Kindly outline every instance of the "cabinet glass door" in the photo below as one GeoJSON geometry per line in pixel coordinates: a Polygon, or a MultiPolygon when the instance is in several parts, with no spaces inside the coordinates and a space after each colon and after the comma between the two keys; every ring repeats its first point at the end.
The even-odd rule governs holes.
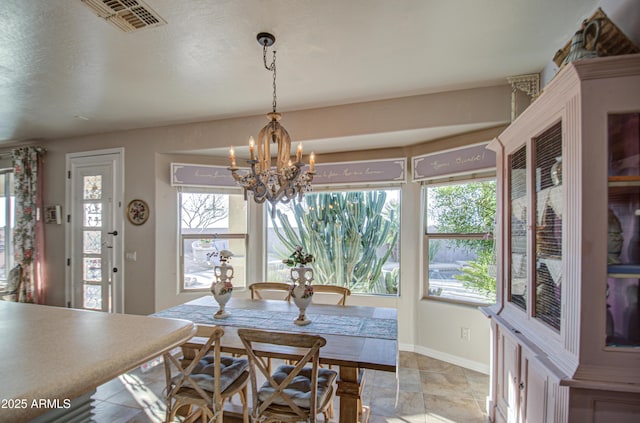
{"type": "Polygon", "coordinates": [[[557,330],[560,330],[561,305],[562,257],[562,192],[563,188],[562,179],[562,141],[561,122],[547,130],[534,140],[535,164],[535,289],[533,293],[534,317],[557,330]]]}
{"type": "Polygon", "coordinates": [[[608,158],[609,162],[608,193],[608,216],[607,267],[608,271],[606,315],[606,345],[613,347],[640,347],[640,315],[639,300],[640,270],[640,113],[627,113],[608,115],[608,158]]]}
{"type": "Polygon", "coordinates": [[[527,224],[527,192],[526,188],[527,170],[527,151],[526,144],[509,156],[509,162],[510,225],[509,231],[510,239],[510,268],[508,286],[508,299],[511,303],[524,310],[527,310],[527,224]]]}

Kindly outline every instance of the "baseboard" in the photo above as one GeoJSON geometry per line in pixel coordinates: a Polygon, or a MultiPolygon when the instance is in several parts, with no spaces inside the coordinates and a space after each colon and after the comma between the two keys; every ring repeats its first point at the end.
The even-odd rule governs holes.
{"type": "Polygon", "coordinates": [[[490,374],[490,367],[486,364],[466,359],[439,351],[420,346],[416,346],[412,344],[399,344],[399,350],[404,351],[415,352],[429,357],[443,361],[475,371],[485,374],[490,374]]]}

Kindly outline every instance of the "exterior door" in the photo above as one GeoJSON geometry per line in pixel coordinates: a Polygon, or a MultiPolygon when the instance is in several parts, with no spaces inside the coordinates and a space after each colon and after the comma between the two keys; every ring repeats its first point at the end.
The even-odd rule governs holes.
{"type": "Polygon", "coordinates": [[[69,307],[110,312],[124,312],[122,266],[123,237],[122,188],[123,150],[107,150],[86,153],[68,154],[67,159],[67,225],[68,231],[67,244],[67,303],[69,307]]]}

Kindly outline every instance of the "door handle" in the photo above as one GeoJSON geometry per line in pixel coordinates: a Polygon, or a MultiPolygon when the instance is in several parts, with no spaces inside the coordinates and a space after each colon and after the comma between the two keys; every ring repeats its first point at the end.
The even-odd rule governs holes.
{"type": "Polygon", "coordinates": [[[112,232],[107,232],[107,234],[115,236],[119,235],[118,234],[117,230],[112,232]]]}

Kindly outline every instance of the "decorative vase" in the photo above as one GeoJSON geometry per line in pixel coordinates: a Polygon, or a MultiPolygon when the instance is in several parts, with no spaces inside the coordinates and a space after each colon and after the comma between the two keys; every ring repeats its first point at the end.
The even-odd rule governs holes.
{"type": "Polygon", "coordinates": [[[234,271],[233,267],[227,263],[228,258],[223,256],[220,260],[222,264],[214,267],[214,274],[216,279],[211,286],[211,291],[216,301],[219,305],[219,310],[212,316],[216,319],[223,319],[229,317],[230,313],[225,310],[226,303],[231,299],[233,289],[232,280],[234,271]]]}
{"type": "Polygon", "coordinates": [[[302,265],[291,269],[291,275],[292,283],[290,291],[291,297],[299,310],[299,315],[294,321],[295,324],[301,326],[310,324],[312,322],[306,316],[306,310],[312,301],[313,291],[312,281],[314,280],[313,269],[302,265]]]}
{"type": "Polygon", "coordinates": [[[587,25],[583,24],[583,27],[575,33],[572,39],[569,51],[562,64],[563,66],[573,61],[581,60],[582,59],[598,57],[597,44],[600,33],[600,21],[597,19],[590,21],[587,25]],[[593,45],[591,49],[587,49],[585,45],[585,35],[591,26],[594,26],[595,35],[594,33],[593,45]]]}

